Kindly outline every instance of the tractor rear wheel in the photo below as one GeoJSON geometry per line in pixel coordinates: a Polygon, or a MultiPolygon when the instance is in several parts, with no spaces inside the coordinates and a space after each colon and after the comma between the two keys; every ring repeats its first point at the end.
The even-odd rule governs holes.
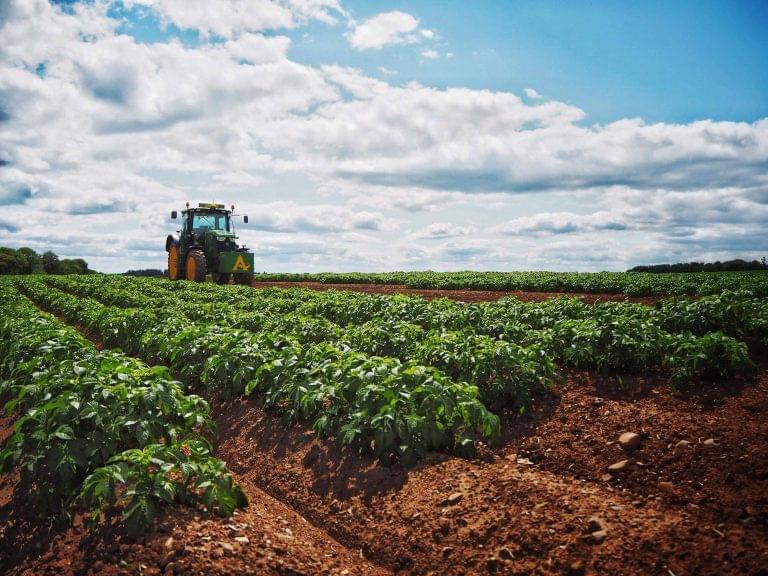
{"type": "Polygon", "coordinates": [[[170,247],[168,253],[168,275],[171,280],[178,280],[184,277],[181,264],[180,251],[178,244],[174,243],[170,247]]]}
{"type": "Polygon", "coordinates": [[[230,274],[228,273],[220,273],[216,275],[214,275],[214,278],[216,283],[221,285],[225,285],[229,284],[230,280],[230,274]]]}
{"type": "Polygon", "coordinates": [[[253,274],[242,273],[240,274],[234,274],[234,280],[235,284],[242,285],[246,285],[250,286],[253,282],[253,274]]]}
{"type": "Polygon", "coordinates": [[[199,249],[193,249],[188,252],[186,263],[186,278],[191,281],[198,282],[204,282],[206,277],[207,271],[206,263],[204,253],[199,249]]]}

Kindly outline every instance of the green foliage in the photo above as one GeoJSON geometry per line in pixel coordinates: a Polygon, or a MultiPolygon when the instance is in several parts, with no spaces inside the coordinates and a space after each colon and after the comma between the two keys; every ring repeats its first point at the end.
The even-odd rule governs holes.
{"type": "Polygon", "coordinates": [[[209,510],[231,512],[231,503],[241,504],[242,499],[224,465],[210,456],[210,447],[202,437],[215,434],[208,405],[201,397],[187,394],[164,366],[150,367],[135,359],[114,351],[99,351],[73,329],[38,309],[3,282],[0,286],[0,365],[1,391],[7,400],[5,412],[18,414],[12,434],[0,450],[0,468],[6,472],[17,465],[24,482],[35,485],[34,503],[41,514],[46,516],[65,511],[80,491],[86,477],[101,467],[121,463],[122,481],[112,476],[112,496],[107,495],[103,484],[98,492],[103,499],[88,501],[92,506],[109,501],[113,505],[120,494],[136,495],[125,510],[123,517],[130,532],[147,527],[157,501],[197,502],[191,496],[168,498],[156,491],[162,483],[153,465],[140,467],[135,460],[115,458],[115,454],[158,453],[166,458],[176,455],[173,465],[182,469],[182,476],[168,476],[177,495],[194,480],[194,489],[212,486],[209,492],[201,491],[200,500],[209,510]],[[192,447],[196,459],[187,463],[170,450],[173,446],[192,447]],[[192,471],[187,468],[190,464],[198,467],[192,471]]]}
{"type": "Polygon", "coordinates": [[[231,475],[222,462],[211,455],[211,447],[205,440],[199,439],[169,444],[151,444],[139,449],[126,450],[111,457],[106,465],[95,470],[85,479],[78,498],[90,511],[90,523],[93,527],[102,519],[105,512],[116,507],[123,509],[121,519],[131,536],[137,536],[148,529],[154,517],[157,501],[169,504],[176,503],[198,506],[223,516],[230,516],[235,509],[247,506],[247,499],[241,488],[234,483],[231,475]]]}
{"type": "Polygon", "coordinates": [[[682,299],[666,301],[654,307],[622,302],[587,304],[578,299],[563,297],[530,304],[510,297],[493,302],[466,305],[445,299],[428,301],[406,296],[383,296],[346,292],[247,288],[114,276],[60,277],[23,281],[21,286],[35,301],[96,332],[106,344],[117,346],[150,362],[166,364],[188,385],[214,389],[227,396],[260,393],[268,408],[288,420],[309,422],[321,436],[335,436],[386,463],[397,459],[408,464],[428,450],[445,449],[471,455],[476,439],[496,437],[499,420],[488,409],[524,411],[561,379],[560,372],[569,367],[620,373],[664,372],[673,386],[715,378],[726,378],[751,368],[745,340],[765,341],[768,322],[766,300],[747,292],[725,292],[696,300],[682,299]]]}
{"type": "Polygon", "coordinates": [[[715,332],[699,336],[688,334],[675,335],[668,343],[669,351],[664,360],[666,366],[672,370],[670,382],[675,388],[687,383],[698,377],[715,378],[721,378],[738,371],[751,370],[756,367],[749,357],[746,344],[729,337],[719,332],[715,332]]]}
{"type": "Polygon", "coordinates": [[[10,248],[0,247],[0,275],[19,274],[25,274],[29,273],[29,268],[28,261],[24,254],[10,248]]]}
{"type": "Polygon", "coordinates": [[[35,251],[27,247],[16,249],[0,247],[0,275],[15,275],[38,274],[44,273],[49,274],[86,274],[91,273],[85,260],[81,259],[68,259],[60,260],[56,254],[50,251],[45,252],[41,257],[35,251]]]}
{"type": "Polygon", "coordinates": [[[254,281],[278,281],[365,284],[399,284],[412,288],[435,289],[452,289],[600,293],[618,293],[630,296],[669,295],[699,295],[716,294],[726,289],[734,290],[747,289],[760,296],[768,296],[768,270],[725,272],[713,271],[681,273],[621,272],[580,273],[562,272],[402,272],[380,273],[318,273],[312,274],[266,273],[255,275],[254,281]]]}

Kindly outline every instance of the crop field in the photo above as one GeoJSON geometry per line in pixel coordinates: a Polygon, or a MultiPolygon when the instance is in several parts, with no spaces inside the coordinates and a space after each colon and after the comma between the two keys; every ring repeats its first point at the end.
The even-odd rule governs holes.
{"type": "Polygon", "coordinates": [[[0,571],[9,573],[254,574],[500,573],[505,574],[764,574],[768,561],[768,274],[761,272],[672,274],[426,273],[257,276],[254,288],[105,275],[6,277],[0,281],[0,392],[5,407],[0,425],[0,571]],[[622,295],[621,301],[587,301],[565,295],[534,301],[511,297],[471,303],[406,295],[259,287],[258,281],[385,284],[430,289],[562,292],[622,295]],[[622,296],[655,296],[653,304],[628,301],[622,296]]]}
{"type": "Polygon", "coordinates": [[[768,296],[768,271],[670,273],[612,272],[586,273],[558,272],[428,272],[351,273],[262,273],[255,276],[256,282],[310,282],[324,284],[357,284],[396,285],[412,289],[553,292],[599,294],[621,294],[629,296],[712,295],[727,290],[748,290],[758,296],[768,296]]]}

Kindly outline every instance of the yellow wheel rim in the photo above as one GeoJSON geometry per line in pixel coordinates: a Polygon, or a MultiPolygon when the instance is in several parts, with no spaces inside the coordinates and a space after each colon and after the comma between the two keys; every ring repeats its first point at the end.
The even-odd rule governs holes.
{"type": "Polygon", "coordinates": [[[188,257],[186,264],[186,278],[189,280],[196,280],[196,263],[194,258],[188,257]]]}
{"type": "Polygon", "coordinates": [[[178,276],[178,249],[174,244],[170,249],[168,259],[168,269],[169,279],[176,280],[178,276]]]}

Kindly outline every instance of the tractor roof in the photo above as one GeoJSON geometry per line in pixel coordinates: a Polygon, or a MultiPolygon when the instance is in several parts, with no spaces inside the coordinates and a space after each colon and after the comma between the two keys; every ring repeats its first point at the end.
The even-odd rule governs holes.
{"type": "Polygon", "coordinates": [[[226,209],[224,204],[204,203],[199,203],[197,207],[188,207],[184,210],[182,210],[182,213],[193,212],[220,212],[229,213],[232,211],[226,209]]]}

